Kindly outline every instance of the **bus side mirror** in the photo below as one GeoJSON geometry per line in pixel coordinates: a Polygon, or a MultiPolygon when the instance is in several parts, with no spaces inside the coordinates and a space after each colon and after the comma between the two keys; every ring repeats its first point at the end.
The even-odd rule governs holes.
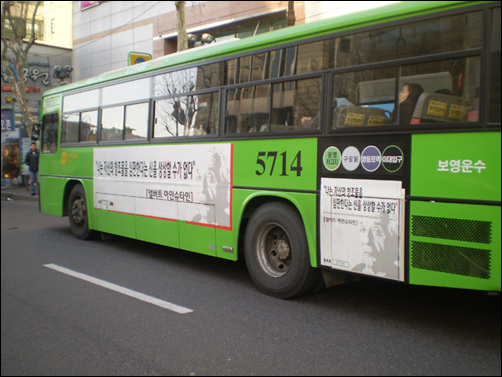
{"type": "Polygon", "coordinates": [[[31,138],[32,141],[36,141],[39,140],[40,136],[41,123],[36,122],[33,124],[31,138]]]}

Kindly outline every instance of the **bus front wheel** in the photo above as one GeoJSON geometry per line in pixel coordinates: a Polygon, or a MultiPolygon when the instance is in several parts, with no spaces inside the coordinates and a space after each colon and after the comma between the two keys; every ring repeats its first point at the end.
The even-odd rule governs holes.
{"type": "Polygon", "coordinates": [[[303,223],[298,213],[288,205],[278,202],[272,202],[259,207],[250,218],[245,236],[245,248],[244,253],[248,270],[253,280],[260,290],[269,295],[280,298],[289,298],[307,293],[317,285],[321,278],[321,273],[310,266],[307,240],[303,223]]]}
{"type": "Polygon", "coordinates": [[[84,188],[79,184],[73,187],[70,193],[68,204],[68,214],[70,226],[72,233],[76,238],[84,240],[95,238],[96,232],[89,229],[87,205],[84,188]]]}

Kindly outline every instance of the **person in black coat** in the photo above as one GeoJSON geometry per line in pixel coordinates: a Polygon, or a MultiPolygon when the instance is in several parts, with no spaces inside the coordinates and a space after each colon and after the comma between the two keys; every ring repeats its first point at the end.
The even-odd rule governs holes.
{"type": "Polygon", "coordinates": [[[35,182],[37,185],[37,192],[38,190],[38,178],[39,156],[39,150],[38,150],[35,142],[31,142],[30,151],[26,154],[24,163],[29,166],[30,183],[31,189],[31,194],[32,196],[36,194],[35,187],[35,182]]]}

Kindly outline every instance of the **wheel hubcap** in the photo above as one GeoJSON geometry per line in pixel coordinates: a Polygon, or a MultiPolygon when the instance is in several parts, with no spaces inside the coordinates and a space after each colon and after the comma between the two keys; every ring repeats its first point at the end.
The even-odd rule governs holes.
{"type": "Polygon", "coordinates": [[[84,223],[85,219],[86,210],[85,205],[85,201],[80,196],[73,201],[71,209],[71,215],[74,222],[74,223],[79,224],[79,225],[84,223]]]}
{"type": "Polygon", "coordinates": [[[260,233],[257,245],[258,257],[258,261],[261,267],[269,276],[277,278],[286,274],[289,270],[291,265],[292,253],[291,243],[288,235],[283,228],[276,224],[271,224],[264,227],[260,233]]]}

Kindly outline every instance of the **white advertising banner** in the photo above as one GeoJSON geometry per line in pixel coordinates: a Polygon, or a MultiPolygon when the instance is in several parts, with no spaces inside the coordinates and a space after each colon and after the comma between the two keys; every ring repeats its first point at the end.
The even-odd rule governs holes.
{"type": "Polygon", "coordinates": [[[404,192],[401,181],[364,180],[353,179],[321,178],[321,209],[320,213],[321,235],[321,265],[336,269],[358,272],[364,274],[383,277],[395,280],[404,280],[404,192]]]}
{"type": "Polygon", "coordinates": [[[94,148],[94,208],[168,220],[182,220],[208,226],[227,229],[231,228],[230,210],[231,206],[232,184],[232,144],[211,144],[125,147],[94,148]]]}

